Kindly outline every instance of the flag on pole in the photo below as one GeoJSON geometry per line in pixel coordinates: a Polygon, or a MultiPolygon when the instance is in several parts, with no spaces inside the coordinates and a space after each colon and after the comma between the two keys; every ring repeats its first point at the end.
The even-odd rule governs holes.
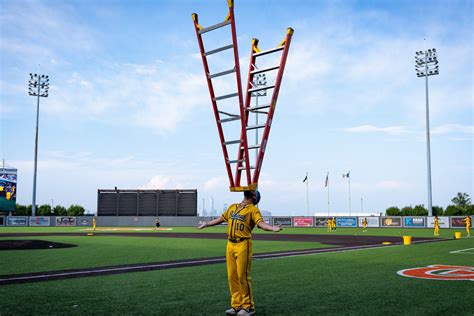
{"type": "Polygon", "coordinates": [[[303,181],[303,183],[307,181],[308,177],[307,173],[303,181]]]}
{"type": "Polygon", "coordinates": [[[350,170],[346,175],[345,172],[342,176],[344,177],[342,178],[349,178],[350,176],[350,170]]]}
{"type": "Polygon", "coordinates": [[[325,181],[325,187],[329,186],[328,185],[328,177],[329,173],[328,171],[325,181]]]}

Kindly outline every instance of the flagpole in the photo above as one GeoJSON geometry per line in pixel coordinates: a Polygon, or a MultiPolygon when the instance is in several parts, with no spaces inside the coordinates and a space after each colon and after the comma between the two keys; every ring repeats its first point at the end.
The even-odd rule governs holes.
{"type": "Polygon", "coordinates": [[[351,194],[350,181],[351,177],[350,179],[350,172],[349,174],[349,178],[348,176],[349,180],[349,216],[351,216],[351,194]]]}
{"type": "Polygon", "coordinates": [[[309,181],[308,176],[308,172],[306,172],[306,180],[307,178],[306,182],[307,196],[307,216],[309,216],[309,200],[308,185],[309,181]]]}
{"type": "Polygon", "coordinates": [[[328,216],[329,218],[330,210],[330,202],[329,187],[329,180],[328,175],[329,177],[329,172],[327,172],[326,184],[327,188],[328,202],[328,216]]]}

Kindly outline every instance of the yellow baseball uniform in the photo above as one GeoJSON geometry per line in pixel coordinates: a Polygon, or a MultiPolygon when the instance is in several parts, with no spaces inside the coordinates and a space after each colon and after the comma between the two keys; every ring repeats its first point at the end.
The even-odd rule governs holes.
{"type": "Polygon", "coordinates": [[[363,231],[366,231],[367,229],[367,220],[365,217],[362,222],[363,227],[363,231]]]}
{"type": "Polygon", "coordinates": [[[96,219],[95,216],[92,220],[92,228],[94,232],[96,229],[96,219]]]}
{"type": "Polygon", "coordinates": [[[436,217],[435,216],[434,223],[434,236],[439,236],[439,219],[436,217]]]}
{"type": "Polygon", "coordinates": [[[332,229],[332,221],[331,219],[327,219],[327,230],[329,233],[332,229]]]}
{"type": "Polygon", "coordinates": [[[471,236],[470,235],[471,219],[470,216],[466,216],[464,220],[463,221],[465,222],[466,228],[467,236],[471,236]]]}
{"type": "Polygon", "coordinates": [[[264,221],[258,208],[252,204],[248,204],[243,207],[239,207],[239,204],[232,204],[221,216],[223,220],[228,223],[228,240],[226,252],[226,257],[228,280],[231,297],[231,306],[236,309],[254,309],[254,304],[252,292],[251,279],[252,239],[252,230],[260,221],[264,221]]]}

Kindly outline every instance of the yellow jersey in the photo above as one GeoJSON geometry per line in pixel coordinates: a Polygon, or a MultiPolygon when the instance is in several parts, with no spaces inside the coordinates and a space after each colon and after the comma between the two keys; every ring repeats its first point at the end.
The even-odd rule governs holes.
{"type": "Polygon", "coordinates": [[[435,218],[434,222],[434,226],[437,227],[439,227],[439,220],[435,218]]]}
{"type": "Polygon", "coordinates": [[[471,220],[470,216],[466,216],[466,218],[464,220],[466,224],[466,227],[471,227],[471,220]]]}
{"type": "Polygon", "coordinates": [[[248,204],[243,207],[239,207],[239,204],[233,204],[221,215],[222,219],[228,223],[228,239],[246,238],[250,238],[252,237],[251,233],[254,227],[261,221],[263,221],[260,211],[257,207],[252,204],[248,204]]]}

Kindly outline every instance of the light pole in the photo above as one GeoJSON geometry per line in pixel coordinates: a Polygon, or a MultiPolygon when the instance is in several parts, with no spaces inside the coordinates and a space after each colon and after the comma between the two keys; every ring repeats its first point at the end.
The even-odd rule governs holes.
{"type": "Polygon", "coordinates": [[[39,116],[39,103],[40,97],[48,97],[49,81],[49,76],[45,75],[34,74],[30,73],[29,88],[29,96],[37,96],[37,113],[36,120],[35,143],[34,171],[33,187],[32,208],[32,216],[35,216],[36,210],[36,190],[37,168],[38,140],[39,116]]]}
{"type": "MultiPolygon", "coordinates": [[[[253,85],[256,88],[260,86],[266,86],[267,82],[266,81],[266,75],[263,73],[259,73],[254,76],[253,85]]],[[[267,94],[266,90],[260,90],[262,91],[253,92],[253,96],[255,96],[256,100],[256,107],[258,107],[258,97],[261,96],[266,96],[267,94]]],[[[257,147],[259,143],[258,132],[258,128],[256,128],[255,131],[256,132],[255,137],[255,144],[257,147]]],[[[258,125],[258,117],[259,111],[257,110],[259,109],[255,110],[255,114],[256,126],[258,125]]],[[[258,150],[256,150],[255,154],[256,164],[258,157],[258,150]]]]}
{"type": "Polygon", "coordinates": [[[420,51],[416,52],[415,60],[416,62],[415,69],[418,77],[425,77],[426,108],[426,131],[427,153],[427,171],[428,193],[428,215],[432,217],[432,197],[431,174],[431,168],[430,145],[430,136],[429,113],[429,108],[428,85],[428,77],[434,75],[439,75],[439,70],[436,49],[432,48],[424,51],[420,51]]]}

